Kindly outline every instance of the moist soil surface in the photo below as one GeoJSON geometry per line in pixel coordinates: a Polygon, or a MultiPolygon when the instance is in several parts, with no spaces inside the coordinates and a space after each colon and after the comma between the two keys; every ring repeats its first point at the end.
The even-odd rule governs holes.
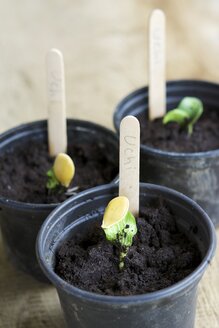
{"type": "MultiPolygon", "coordinates": [[[[87,236],[77,235],[63,242],[56,252],[55,268],[55,272],[65,280],[71,284],[81,289],[100,294],[113,295],[131,295],[147,293],[162,289],[171,285],[181,280],[191,273],[201,263],[201,255],[196,245],[190,242],[184,234],[178,230],[174,216],[165,204],[161,200],[157,206],[152,205],[149,207],[141,210],[140,216],[137,220],[138,231],[134,238],[134,241],[128,252],[125,262],[125,268],[119,271],[119,249],[107,241],[103,232],[99,225],[94,225],[87,236]]],[[[197,232],[194,227],[193,233],[197,232]]]]}
{"type": "Polygon", "coordinates": [[[138,117],[140,122],[141,128],[141,143],[148,146],[166,151],[173,152],[184,152],[188,153],[199,152],[204,152],[212,150],[219,149],[219,111],[205,109],[203,114],[200,119],[196,122],[194,126],[192,135],[188,136],[187,130],[180,128],[178,124],[174,123],[163,125],[162,119],[157,119],[151,122],[146,120],[146,113],[143,113],[138,117]]]}
{"type": "MultiPolygon", "coordinates": [[[[46,188],[47,178],[46,173],[52,166],[55,158],[51,158],[48,153],[48,145],[36,141],[32,141],[17,147],[14,149],[10,149],[0,157],[0,195],[10,199],[23,202],[43,204],[58,203],[63,201],[67,198],[66,191],[62,188],[52,192],[46,188]]],[[[105,150],[101,148],[96,144],[88,143],[75,146],[69,146],[68,153],[74,161],[75,167],[75,176],[69,188],[77,187],[75,193],[79,192],[98,185],[108,183],[114,179],[118,172],[118,168],[116,164],[109,161],[105,154],[105,150]]]]}

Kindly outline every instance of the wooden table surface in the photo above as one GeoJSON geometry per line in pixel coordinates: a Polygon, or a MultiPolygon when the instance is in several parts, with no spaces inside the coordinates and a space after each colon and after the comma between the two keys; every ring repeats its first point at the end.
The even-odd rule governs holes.
{"type": "MultiPolygon", "coordinates": [[[[67,98],[67,112],[69,117],[88,119],[112,128],[112,115],[116,104],[124,95],[138,87],[147,84],[148,79],[147,68],[147,20],[152,8],[161,8],[167,13],[167,79],[192,78],[219,81],[219,0],[185,0],[181,1],[171,0],[67,0],[9,0],[0,2],[0,97],[1,101],[0,128],[1,132],[18,124],[46,117],[45,64],[45,53],[52,47],[56,47],[63,51],[65,59],[67,98]]],[[[62,328],[64,325],[56,293],[53,287],[47,287],[14,270],[5,257],[1,242],[0,245],[0,328],[62,328]]],[[[219,328],[219,250],[216,256],[200,284],[197,313],[196,328],[219,328]]]]}

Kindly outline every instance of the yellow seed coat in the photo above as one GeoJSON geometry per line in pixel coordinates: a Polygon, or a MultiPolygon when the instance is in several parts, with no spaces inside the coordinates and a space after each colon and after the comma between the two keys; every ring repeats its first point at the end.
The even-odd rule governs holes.
{"type": "Polygon", "coordinates": [[[103,229],[108,228],[113,225],[117,223],[124,218],[124,217],[127,213],[129,209],[129,202],[128,198],[123,196],[119,196],[111,200],[107,206],[105,210],[104,216],[103,218],[102,227],[103,229]]]}
{"type": "Polygon", "coordinates": [[[59,153],[61,154],[58,154],[55,160],[53,168],[55,175],[57,179],[61,184],[67,188],[70,184],[74,176],[75,172],[75,166],[72,160],[68,155],[64,153],[59,153]]]}

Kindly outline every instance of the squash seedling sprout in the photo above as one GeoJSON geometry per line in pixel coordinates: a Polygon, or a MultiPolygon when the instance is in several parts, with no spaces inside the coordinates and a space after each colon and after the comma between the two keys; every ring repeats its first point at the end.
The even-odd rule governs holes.
{"type": "Polygon", "coordinates": [[[201,100],[195,97],[184,97],[180,102],[177,108],[169,111],[167,113],[164,117],[163,120],[163,124],[166,124],[170,122],[175,122],[179,124],[181,128],[187,128],[189,136],[190,135],[191,135],[193,131],[193,127],[194,125],[201,116],[203,112],[203,104],[201,100]]]}
{"type": "Polygon", "coordinates": [[[119,268],[122,269],[124,268],[124,260],[127,254],[128,249],[132,244],[134,235],[137,233],[137,227],[135,218],[129,210],[129,202],[128,197],[120,196],[112,199],[105,210],[102,226],[108,241],[115,244],[119,246],[120,250],[119,263],[119,268]]]}
{"type": "Polygon", "coordinates": [[[106,207],[103,219],[102,226],[108,241],[119,246],[120,251],[119,262],[119,268],[122,270],[125,264],[125,258],[129,248],[132,244],[133,238],[137,232],[137,227],[135,217],[137,217],[139,213],[139,162],[140,140],[140,129],[138,120],[132,116],[127,116],[122,121],[120,127],[120,160],[119,177],[120,175],[119,184],[119,196],[111,200],[107,207],[106,207]]]}
{"type": "Polygon", "coordinates": [[[59,153],[55,159],[53,167],[47,172],[48,179],[47,184],[47,189],[52,190],[54,190],[61,186],[61,187],[68,188],[74,176],[75,172],[75,168],[74,164],[72,160],[68,155],[64,153],[59,153]]]}
{"type": "Polygon", "coordinates": [[[160,118],[164,116],[166,112],[166,89],[165,66],[166,59],[165,48],[166,26],[166,20],[164,12],[161,10],[157,9],[152,12],[149,21],[149,54],[148,58],[149,83],[149,120],[151,121],[157,118],[160,118]]]}

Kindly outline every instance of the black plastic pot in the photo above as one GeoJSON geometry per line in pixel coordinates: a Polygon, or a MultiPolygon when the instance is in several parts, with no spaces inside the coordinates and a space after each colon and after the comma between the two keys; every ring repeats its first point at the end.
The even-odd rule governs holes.
{"type": "Polygon", "coordinates": [[[159,291],[141,295],[131,296],[108,296],[96,294],[79,289],[62,280],[53,270],[56,250],[62,241],[78,232],[85,233],[94,222],[102,219],[104,210],[109,201],[118,194],[118,187],[114,184],[94,188],[84,192],[66,201],[58,208],[52,212],[41,228],[37,242],[37,252],[39,262],[45,274],[57,289],[67,324],[67,328],[92,328],[97,327],[112,328],[171,328],[194,328],[197,291],[197,286],[206,268],[212,259],[216,245],[216,238],[213,224],[205,212],[193,201],[182,194],[168,188],[147,184],[141,184],[140,193],[140,204],[145,204],[158,197],[162,197],[176,215],[177,223],[180,229],[184,231],[189,238],[197,243],[202,255],[202,262],[189,276],[172,286],[159,291]]]}
{"type": "MultiPolygon", "coordinates": [[[[189,153],[180,153],[163,151],[141,144],[141,181],[163,185],[177,190],[185,194],[200,204],[208,214],[216,226],[219,225],[219,149],[205,152],[189,153]]],[[[183,80],[179,81],[172,81],[167,83],[167,109],[175,108],[181,99],[186,96],[195,96],[200,98],[208,109],[219,110],[219,84],[202,81],[190,80],[183,80]]],[[[138,117],[145,112],[145,117],[148,109],[148,88],[144,87],[131,93],[120,102],[117,107],[114,116],[114,125],[118,133],[121,119],[127,115],[133,115],[138,117]]]]}
{"type": "MultiPolygon", "coordinates": [[[[38,264],[35,253],[35,245],[38,232],[43,222],[49,214],[58,204],[34,204],[15,201],[0,196],[0,224],[5,248],[12,262],[19,268],[40,280],[44,281],[45,277],[42,272],[38,264]]],[[[68,120],[68,139],[70,140],[91,142],[95,141],[100,144],[103,149],[111,162],[118,166],[118,141],[116,135],[111,131],[99,125],[90,122],[77,120],[68,120]]],[[[19,126],[6,132],[0,136],[0,153],[2,153],[7,149],[23,143],[27,138],[37,140],[41,143],[47,142],[47,121],[38,121],[19,126]]]]}

